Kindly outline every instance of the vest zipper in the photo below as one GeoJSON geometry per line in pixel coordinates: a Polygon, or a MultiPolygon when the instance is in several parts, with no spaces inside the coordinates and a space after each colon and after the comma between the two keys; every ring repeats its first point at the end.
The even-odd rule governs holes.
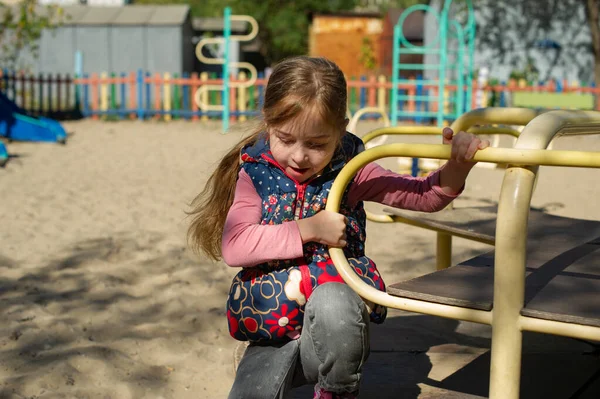
{"type": "Polygon", "coordinates": [[[297,193],[296,205],[295,218],[296,220],[301,219],[302,219],[303,211],[304,200],[306,185],[299,185],[301,186],[296,185],[297,193]]]}
{"type": "MultiPolygon", "coordinates": [[[[302,211],[304,203],[306,187],[314,178],[308,180],[303,184],[298,181],[287,174],[283,168],[274,160],[270,158],[265,154],[261,154],[262,158],[272,165],[276,167],[282,171],[284,175],[294,182],[297,193],[296,203],[296,207],[294,215],[294,220],[302,219],[302,211]]],[[[312,293],[312,280],[308,266],[305,262],[304,258],[300,258],[301,264],[299,264],[299,268],[301,275],[300,288],[307,301],[312,293]]]]}
{"type": "Polygon", "coordinates": [[[303,211],[303,207],[305,199],[306,186],[315,178],[308,179],[305,183],[301,183],[287,174],[283,168],[274,160],[270,158],[265,154],[262,154],[263,159],[264,159],[268,162],[282,171],[284,175],[294,182],[297,193],[296,203],[296,207],[294,215],[294,220],[302,219],[303,211]]]}

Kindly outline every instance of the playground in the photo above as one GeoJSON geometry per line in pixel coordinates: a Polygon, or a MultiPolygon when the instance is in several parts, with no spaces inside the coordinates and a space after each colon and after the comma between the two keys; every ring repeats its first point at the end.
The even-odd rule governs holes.
{"type": "MultiPolygon", "coordinates": [[[[141,70],[120,74],[87,74],[78,67],[74,77],[37,79],[3,71],[0,80],[0,190],[2,194],[0,250],[0,397],[179,398],[222,398],[230,390],[242,347],[228,336],[224,305],[235,269],[193,254],[186,244],[188,204],[203,186],[222,154],[251,129],[250,121],[258,114],[268,78],[249,63],[229,61],[229,41],[249,41],[258,33],[256,20],[224,10],[224,37],[199,40],[195,54],[202,62],[224,66],[222,76],[149,74],[141,70]],[[223,58],[205,58],[201,48],[225,42],[223,58]],[[235,37],[230,30],[231,21],[247,22],[251,33],[235,37]],[[66,115],[75,109],[82,120],[53,120],[53,110],[66,115]],[[232,66],[244,71],[227,79],[232,66]]],[[[372,326],[371,351],[360,396],[368,398],[596,398],[600,396],[598,286],[597,255],[600,213],[595,199],[600,195],[597,174],[600,123],[600,90],[553,80],[544,83],[515,81],[495,86],[474,75],[475,22],[472,6],[460,23],[448,11],[451,0],[437,17],[441,27],[431,46],[413,46],[402,33],[401,25],[411,12],[430,12],[427,6],[417,5],[406,10],[395,25],[392,76],[349,79],[348,130],[364,138],[367,150],[351,161],[337,177],[326,206],[335,212],[345,185],[362,162],[375,161],[389,169],[423,176],[449,156],[448,148],[439,145],[442,125],[491,136],[494,147],[476,154],[483,160],[470,174],[463,194],[447,209],[431,217],[368,205],[367,251],[388,283],[388,293],[364,291],[339,249],[328,251],[345,281],[364,298],[391,307],[386,324],[372,326]],[[402,55],[423,56],[422,64],[399,64],[402,55]],[[547,108],[575,108],[588,112],[552,111],[547,108]],[[416,70],[424,74],[407,79],[403,72],[416,70]]],[[[293,398],[312,397],[311,386],[294,390],[293,398]]]]}
{"type": "MultiPolygon", "coordinates": [[[[228,337],[223,305],[234,269],[193,256],[185,246],[186,205],[202,185],[219,154],[239,139],[239,131],[222,136],[219,123],[108,122],[84,120],[64,123],[66,130],[74,133],[67,146],[45,143],[12,143],[11,149],[15,156],[2,171],[0,189],[3,193],[2,220],[2,304],[0,336],[2,394],[29,397],[43,395],[100,398],[224,398],[233,380],[233,349],[237,342],[228,337]]],[[[372,355],[366,367],[365,397],[396,398],[400,389],[409,397],[481,397],[487,397],[490,326],[395,311],[383,326],[373,326],[372,355]]],[[[525,335],[526,346],[523,385],[540,393],[529,397],[567,397],[542,394],[575,390],[594,374],[597,358],[588,354],[592,347],[569,339],[530,333],[525,335]]],[[[369,224],[367,249],[389,282],[405,280],[435,270],[435,233],[403,224],[369,224]],[[396,248],[411,248],[399,254],[396,248]]],[[[532,205],[557,215],[599,220],[600,214],[595,200],[600,194],[596,170],[542,167],[532,205]]],[[[496,204],[503,173],[501,169],[475,168],[456,206],[496,204]]],[[[455,239],[452,262],[460,262],[491,249],[490,245],[455,239]]],[[[554,148],[600,150],[600,144],[593,136],[558,139],[554,148]]],[[[367,122],[357,125],[361,134],[375,127],[367,122]]],[[[384,166],[395,167],[395,160],[381,160],[384,166]]],[[[418,139],[402,137],[391,141],[413,142],[418,139]]],[[[424,141],[437,144],[434,136],[424,141]]]]}

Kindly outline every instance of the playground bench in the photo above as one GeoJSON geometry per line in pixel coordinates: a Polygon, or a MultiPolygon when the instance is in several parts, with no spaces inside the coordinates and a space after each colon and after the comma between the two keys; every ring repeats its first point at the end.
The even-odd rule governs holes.
{"type": "Polygon", "coordinates": [[[587,93],[559,92],[545,92],[517,91],[512,94],[512,107],[536,108],[563,109],[595,110],[595,102],[594,95],[587,93]]]}
{"type": "MultiPolygon", "coordinates": [[[[366,300],[402,310],[492,325],[492,341],[489,398],[515,399],[519,397],[522,343],[522,331],[532,331],[595,341],[600,340],[600,222],[555,216],[531,209],[531,198],[539,165],[600,168],[600,154],[592,152],[544,150],[556,135],[600,133],[600,113],[588,111],[538,111],[516,108],[474,110],[458,118],[451,126],[457,131],[484,124],[527,125],[512,149],[489,148],[476,154],[475,160],[508,164],[497,207],[459,208],[431,214],[386,209],[387,215],[371,215],[372,219],[384,222],[403,222],[438,231],[438,270],[420,277],[390,285],[386,294],[364,284],[348,264],[341,249],[329,248],[330,256],[344,280],[366,300]],[[452,235],[495,245],[494,251],[476,257],[449,268],[452,235]]],[[[386,157],[417,157],[449,160],[450,152],[449,146],[420,144],[393,144],[369,149],[355,157],[340,173],[330,193],[327,210],[338,211],[342,194],[349,181],[365,164],[386,157]]]]}
{"type": "MultiPolygon", "coordinates": [[[[600,222],[555,216],[530,208],[529,219],[525,291],[525,307],[521,310],[522,315],[557,321],[571,322],[600,327],[600,307],[596,308],[588,306],[600,293],[600,222]],[[569,301],[556,300],[567,297],[569,301]]],[[[407,281],[390,285],[387,290],[392,295],[475,309],[492,310],[493,298],[494,250],[463,262],[455,266],[407,281]]],[[[443,230],[453,235],[493,245],[495,241],[497,207],[485,207],[459,208],[433,214],[386,209],[390,214],[411,220],[415,223],[434,230],[443,230]]]]}

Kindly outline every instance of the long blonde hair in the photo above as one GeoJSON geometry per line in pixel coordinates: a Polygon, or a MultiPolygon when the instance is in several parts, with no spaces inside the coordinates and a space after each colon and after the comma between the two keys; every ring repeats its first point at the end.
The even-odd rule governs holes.
{"type": "Polygon", "coordinates": [[[300,56],[285,59],[274,68],[267,85],[262,113],[263,120],[259,127],[229,150],[210,177],[204,188],[191,203],[192,210],[188,213],[194,217],[188,230],[188,241],[194,252],[202,253],[215,260],[220,260],[223,230],[228,211],[233,202],[239,167],[240,153],[244,147],[254,144],[267,127],[281,126],[307,110],[316,109],[324,122],[336,128],[344,127],[346,122],[347,86],[343,73],[336,64],[324,58],[300,56]]]}

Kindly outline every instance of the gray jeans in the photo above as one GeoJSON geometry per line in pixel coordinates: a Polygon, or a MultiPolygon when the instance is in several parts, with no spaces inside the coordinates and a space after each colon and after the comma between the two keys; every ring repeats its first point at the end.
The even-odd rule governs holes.
{"type": "Polygon", "coordinates": [[[239,365],[234,383],[228,399],[277,399],[286,398],[292,388],[302,385],[319,383],[320,388],[339,393],[359,391],[362,367],[369,354],[369,317],[367,309],[361,298],[345,284],[335,283],[327,283],[316,288],[306,304],[303,329],[300,339],[276,345],[262,344],[251,344],[247,349],[239,365]]]}

